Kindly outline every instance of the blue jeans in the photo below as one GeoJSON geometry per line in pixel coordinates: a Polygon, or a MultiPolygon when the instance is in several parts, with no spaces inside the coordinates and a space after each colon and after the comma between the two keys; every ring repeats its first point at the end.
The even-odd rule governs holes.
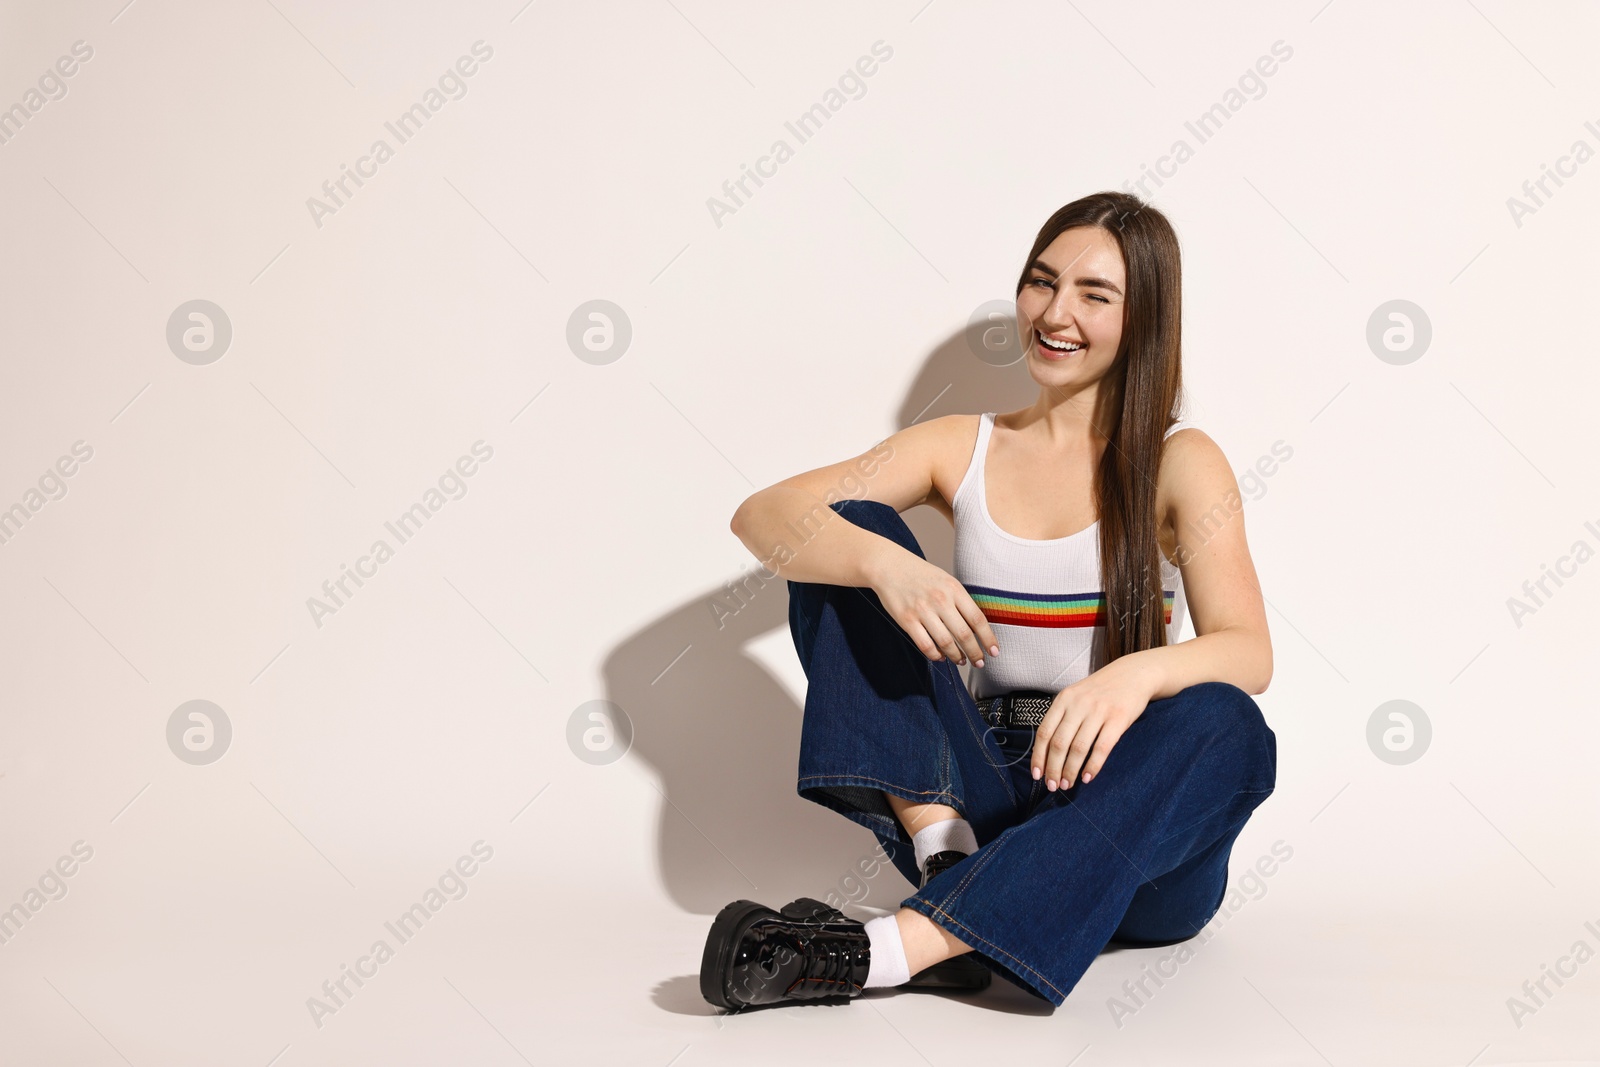
{"type": "MultiPolygon", "coordinates": [[[[1058,1006],[1108,942],[1163,946],[1194,937],[1216,913],[1225,895],[1230,849],[1250,815],[1275,788],[1276,739],[1251,696],[1232,684],[1208,681],[1152,702],[1120,738],[1092,782],[1053,792],[1032,778],[1028,756],[1036,731],[1024,728],[1005,737],[982,721],[954,663],[928,661],[868,588],[789,582],[791,632],[808,681],[799,758],[798,794],[868,827],[912,886],[921,881],[909,839],[883,794],[953,806],[972,826],[980,849],[901,902],[948,930],[996,973],[1058,1006]]],[[[831,505],[837,514],[922,556],[912,533],[894,508],[874,501],[844,500],[831,505]]]]}

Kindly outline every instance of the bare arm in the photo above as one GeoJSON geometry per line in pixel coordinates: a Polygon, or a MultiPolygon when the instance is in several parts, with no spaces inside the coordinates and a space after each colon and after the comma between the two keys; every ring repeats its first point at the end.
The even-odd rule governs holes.
{"type": "Polygon", "coordinates": [[[1191,685],[1210,680],[1230,682],[1250,694],[1264,693],[1273,673],[1273,657],[1260,584],[1247,545],[1242,501],[1231,468],[1219,447],[1199,430],[1176,433],[1169,451],[1174,483],[1173,518],[1177,536],[1177,558],[1197,636],[1191,640],[1131,654],[1148,673],[1152,700],[1172,696],[1191,685]]]}
{"type": "Polygon", "coordinates": [[[937,419],[903,429],[856,457],[787,478],[746,498],[732,517],[729,528],[764,566],[788,580],[869,587],[879,564],[892,557],[912,554],[885,538],[854,525],[834,512],[829,504],[842,499],[872,500],[887,504],[899,513],[926,502],[935,491],[932,474],[937,453],[954,428],[948,419],[937,419]]]}
{"type": "Polygon", "coordinates": [[[734,514],[729,527],[766,569],[792,581],[869,588],[876,593],[885,611],[929,660],[947,659],[983,667],[985,654],[998,655],[998,645],[986,618],[961,583],[939,567],[889,539],[857,525],[832,510],[830,503],[841,499],[870,500],[890,506],[898,513],[930,500],[938,491],[932,477],[941,453],[972,437],[971,416],[949,416],[906,428],[859,457],[789,478],[748,497],[734,514]]]}
{"type": "Polygon", "coordinates": [[[1170,512],[1177,535],[1177,560],[1197,636],[1189,640],[1130,653],[1110,662],[1060,692],[1038,730],[1031,757],[1033,776],[1046,782],[1047,789],[1071,788],[1081,766],[1083,783],[1092,780],[1121,736],[1153,700],[1173,696],[1193,685],[1211,681],[1227,682],[1251,694],[1264,693],[1272,674],[1272,652],[1259,582],[1248,549],[1236,480],[1220,448],[1199,430],[1187,429],[1174,434],[1161,461],[1161,478],[1172,478],[1175,489],[1170,512]]]}
{"type": "Polygon", "coordinates": [[[863,587],[870,587],[885,557],[907,552],[904,548],[843,518],[811,490],[780,483],[750,496],[735,513],[729,528],[766,569],[792,581],[863,587]]]}

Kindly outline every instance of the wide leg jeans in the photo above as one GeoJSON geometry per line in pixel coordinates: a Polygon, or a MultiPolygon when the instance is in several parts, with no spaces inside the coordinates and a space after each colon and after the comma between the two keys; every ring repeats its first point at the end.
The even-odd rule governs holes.
{"type": "MultiPolygon", "coordinates": [[[[1053,792],[1031,778],[1029,758],[1034,729],[1003,734],[984,723],[954,663],[928,661],[868,588],[789,582],[791,632],[808,681],[799,758],[798,793],[869,828],[912,886],[920,881],[910,842],[883,794],[953,806],[972,826],[980,849],[901,902],[950,931],[993,971],[1058,1006],[1108,942],[1162,946],[1191,938],[1216,914],[1225,895],[1230,849],[1247,820],[1275,786],[1276,739],[1251,696],[1228,682],[1205,682],[1152,702],[1120,738],[1092,782],[1053,792]]],[[[911,532],[895,509],[874,501],[846,500],[831,505],[836,514],[923,556],[911,532]]]]}

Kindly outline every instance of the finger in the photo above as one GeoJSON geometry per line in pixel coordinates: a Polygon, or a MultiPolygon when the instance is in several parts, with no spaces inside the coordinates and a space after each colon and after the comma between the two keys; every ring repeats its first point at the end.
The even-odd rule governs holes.
{"type": "Polygon", "coordinates": [[[982,631],[988,631],[988,623],[981,611],[968,595],[963,594],[954,605],[962,624],[963,647],[967,649],[975,665],[981,667],[993,641],[991,633],[986,640],[982,631]]]}
{"type": "Polygon", "coordinates": [[[958,603],[961,612],[970,625],[974,632],[976,640],[983,652],[993,655],[998,655],[998,643],[987,618],[971,597],[963,589],[963,594],[958,603]]]}
{"type": "Polygon", "coordinates": [[[1102,721],[1092,718],[1086,718],[1077,731],[1073,741],[1068,747],[1063,766],[1063,774],[1060,782],[1061,788],[1072,788],[1076,781],[1077,774],[1088,758],[1097,736],[1102,727],[1102,721]]]}
{"type": "Polygon", "coordinates": [[[958,664],[964,662],[965,658],[959,646],[937,613],[930,612],[929,616],[922,620],[923,626],[945,657],[958,664]]]}
{"type": "Polygon", "coordinates": [[[1034,780],[1040,780],[1044,775],[1048,745],[1061,720],[1065,714],[1065,708],[1058,698],[1052,705],[1037,729],[1030,755],[1031,773],[1034,780]]]}
{"type": "Polygon", "coordinates": [[[965,617],[961,612],[958,604],[951,604],[941,612],[941,618],[957,644],[964,659],[971,662],[976,666],[982,666],[985,654],[965,617]]]}
{"type": "Polygon", "coordinates": [[[1069,715],[1060,725],[1052,736],[1046,750],[1044,778],[1048,790],[1054,791],[1063,785],[1062,770],[1065,763],[1068,750],[1078,730],[1078,723],[1069,715]]]}
{"type": "Polygon", "coordinates": [[[1125,726],[1107,723],[1101,729],[1088,759],[1083,768],[1081,779],[1085,784],[1099,774],[1109,753],[1125,731],[1125,726]]]}
{"type": "Polygon", "coordinates": [[[920,652],[927,658],[935,662],[939,661],[942,657],[936,643],[928,633],[923,625],[913,617],[909,621],[901,623],[902,627],[920,652]]]}

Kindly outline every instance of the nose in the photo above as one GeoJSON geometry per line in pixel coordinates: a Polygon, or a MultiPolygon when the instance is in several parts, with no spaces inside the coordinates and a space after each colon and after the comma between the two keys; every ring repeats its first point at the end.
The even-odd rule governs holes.
{"type": "Polygon", "coordinates": [[[1047,313],[1037,324],[1038,331],[1043,334],[1055,335],[1065,333],[1071,330],[1073,324],[1070,314],[1061,316],[1051,315],[1047,313]]]}
{"type": "Polygon", "coordinates": [[[1060,333],[1070,329],[1074,321],[1070,308],[1068,295],[1064,289],[1057,293],[1041,315],[1038,325],[1041,332],[1053,334],[1060,333]]]}

